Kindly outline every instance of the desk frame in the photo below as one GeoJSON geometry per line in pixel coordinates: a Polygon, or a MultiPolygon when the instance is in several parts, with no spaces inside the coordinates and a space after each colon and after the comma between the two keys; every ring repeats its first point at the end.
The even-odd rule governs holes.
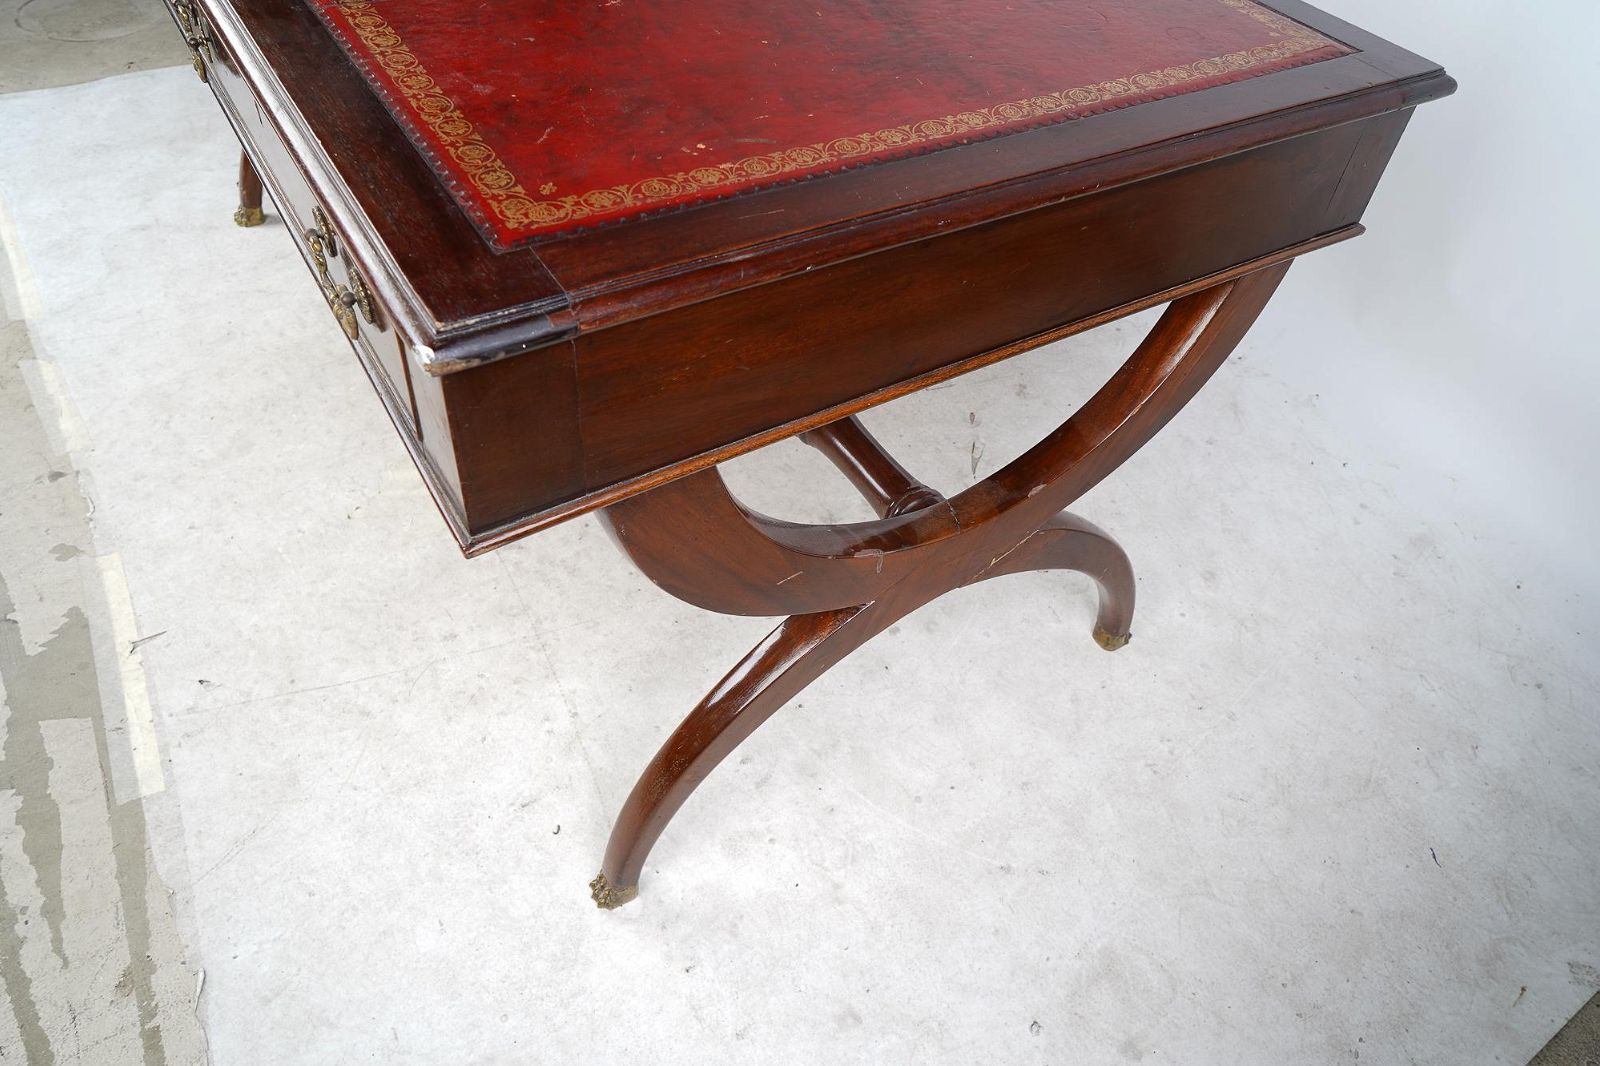
{"type": "Polygon", "coordinates": [[[643,772],[617,819],[591,896],[604,909],[634,899],[645,860],[675,814],[722,759],[804,687],[897,620],[954,589],[1008,574],[1067,568],[1093,577],[1100,598],[1093,636],[1108,651],[1128,643],[1135,601],[1132,566],[1113,538],[1065,508],[1123,464],[1190,400],[1240,342],[1298,256],[1362,233],[1359,221],[1416,105],[1451,93],[1455,83],[1434,64],[1293,0],[1270,5],[1357,49],[1352,55],[1225,87],[764,192],[755,213],[739,198],[495,254],[442,201],[436,183],[309,12],[271,0],[170,0],[195,60],[244,144],[237,223],[258,225],[264,187],[278,206],[464,552],[473,555],[592,510],[636,566],[667,592],[710,611],[784,619],[690,713],[643,772]],[[998,473],[948,499],[920,482],[855,421],[856,412],[1019,353],[1165,303],[1168,310],[1124,366],[1059,429],[998,473]],[[799,525],[754,513],[730,494],[716,464],[795,435],[827,455],[880,516],[855,524],[799,525]]]}

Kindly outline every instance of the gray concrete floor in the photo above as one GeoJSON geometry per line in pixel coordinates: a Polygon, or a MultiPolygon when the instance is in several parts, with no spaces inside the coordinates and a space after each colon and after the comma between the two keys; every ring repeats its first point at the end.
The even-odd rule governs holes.
{"type": "MultiPolygon", "coordinates": [[[[117,788],[123,714],[121,681],[137,668],[136,651],[108,638],[123,606],[104,593],[120,587],[90,576],[92,569],[114,575],[114,559],[95,552],[85,490],[51,413],[34,404],[50,388],[40,377],[18,285],[5,255],[0,260],[0,456],[0,698],[7,716],[0,754],[0,799],[9,814],[0,845],[0,977],[10,1009],[0,1016],[0,1061],[38,1063],[199,1063],[207,1060],[196,1006],[202,976],[183,950],[168,886],[155,862],[152,838],[176,834],[176,813],[165,797],[117,788]],[[29,623],[52,619],[44,630],[29,623]]],[[[0,93],[42,89],[187,61],[160,0],[4,0],[0,7],[0,93]]]]}
{"type": "Polygon", "coordinates": [[[133,666],[114,661],[122,649],[92,636],[109,618],[96,586],[83,580],[86,561],[109,562],[94,553],[82,486],[69,457],[52,444],[23,375],[36,366],[23,322],[6,321],[0,328],[0,542],[0,691],[8,714],[0,758],[0,803],[11,817],[0,839],[0,978],[12,1010],[0,1019],[0,1047],[22,1048],[27,1062],[119,1062],[186,1063],[203,1061],[202,1040],[194,1011],[198,973],[184,958],[167,887],[155,867],[150,841],[168,812],[161,799],[117,792],[113,762],[120,747],[104,710],[118,698],[102,681],[103,665],[115,675],[133,666]],[[27,624],[42,617],[55,620],[46,633],[27,624]]]}
{"type": "MultiPolygon", "coordinates": [[[[61,146],[117,175],[0,164],[0,291],[0,723],[0,1062],[192,1063],[215,1062],[561,1062],[624,1055],[645,1061],[1524,1062],[1600,984],[1600,909],[1594,896],[1596,664],[1571,601],[1529,591],[1450,514],[1411,514],[1388,486],[1392,457],[1361,456],[1321,421],[1315,403],[1270,375],[1270,345],[1293,337],[1271,322],[1164,441],[1083,507],[1126,539],[1142,575],[1139,641],[1113,658],[1088,644],[1084,588],[1065,579],[999,583],[918,615],[778,717],[697,799],[663,843],[640,902],[611,916],[590,910],[583,890],[618,802],[664,732],[763,625],[688,611],[646,589],[583,522],[469,564],[460,561],[280,232],[229,227],[229,134],[200,89],[175,71],[53,93],[0,112],[0,143],[61,146]],[[140,210],[113,209],[122,182],[140,210]]],[[[1125,328],[1026,358],[882,412],[873,426],[946,487],[992,470],[1102,376],[1134,331],[1125,328]]],[[[186,60],[155,0],[10,0],[0,38],[0,90],[48,88],[186,60]]],[[[857,515],[812,455],[783,447],[734,466],[729,477],[755,503],[838,519],[857,515]]],[[[1565,1066],[1600,1056],[1594,999],[1536,1062],[1565,1066]]]]}
{"type": "Polygon", "coordinates": [[[0,94],[81,83],[119,73],[176,65],[187,61],[186,51],[161,0],[0,0],[0,94]]]}

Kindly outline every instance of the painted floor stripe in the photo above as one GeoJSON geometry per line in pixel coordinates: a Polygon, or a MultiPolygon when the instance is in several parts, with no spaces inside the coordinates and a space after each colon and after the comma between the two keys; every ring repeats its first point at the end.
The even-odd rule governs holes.
{"type": "MultiPolygon", "coordinates": [[[[138,798],[164,791],[164,779],[151,699],[139,649],[133,645],[140,637],[125,573],[119,554],[111,553],[96,558],[109,620],[113,652],[117,660],[126,730],[138,798]]],[[[122,802],[135,797],[118,795],[117,800],[122,802]]]]}

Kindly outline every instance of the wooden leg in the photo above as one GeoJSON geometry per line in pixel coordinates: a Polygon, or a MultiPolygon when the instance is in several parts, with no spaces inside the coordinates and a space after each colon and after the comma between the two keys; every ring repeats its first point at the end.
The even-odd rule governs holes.
{"type": "MultiPolygon", "coordinates": [[[[592,897],[601,908],[612,909],[634,899],[645,860],[663,830],[690,795],[718,764],[782,706],[847,655],[904,616],[907,610],[893,599],[789,618],[758,644],[695,708],[656,754],[633,789],[615,823],[601,872],[590,883],[592,897]]],[[[973,580],[1029,571],[1067,569],[1087,573],[1100,589],[1100,607],[1094,634],[1101,646],[1113,651],[1127,644],[1134,600],[1133,573],[1126,555],[1109,536],[1083,520],[1064,513],[973,580]]]]}
{"type": "Polygon", "coordinates": [[[890,623],[884,611],[868,606],[790,617],[755,647],[704,699],[669,738],[634,787],[613,828],[601,872],[590,884],[592,896],[601,908],[611,909],[635,897],[638,878],[649,852],[671,818],[710,771],[775,712],[809,684],[890,623]]]}
{"type": "Polygon", "coordinates": [[[240,201],[233,217],[236,224],[242,227],[252,227],[260,225],[264,220],[262,205],[263,189],[261,181],[247,154],[241,152],[238,183],[240,201]]]}
{"type": "Polygon", "coordinates": [[[1095,641],[1107,651],[1116,651],[1127,645],[1131,638],[1131,625],[1135,602],[1135,580],[1130,560],[1119,544],[1098,527],[1072,514],[1063,512],[974,579],[979,581],[1010,574],[1054,570],[1069,570],[1083,573],[1094,579],[1098,592],[1098,611],[1093,633],[1095,641]]]}
{"type": "Polygon", "coordinates": [[[879,520],[843,525],[803,525],[767,518],[738,503],[714,467],[613,505],[601,517],[619,545],[655,583],[686,601],[723,613],[790,616],[722,680],[669,738],[635,786],[613,829],[602,869],[589,887],[596,903],[609,909],[633,899],[646,857],[672,817],[713,768],[791,697],[888,625],[948,591],[988,578],[1037,570],[1074,569],[1093,577],[1101,595],[1094,636],[1109,651],[1127,644],[1134,605],[1134,578],[1126,555],[1106,533],[1063,510],[1134,454],[1199,390],[1241,340],[1289,268],[1284,262],[1174,302],[1128,362],[1071,418],[1037,446],[986,480],[949,499],[916,481],[852,418],[807,434],[807,440],[828,455],[879,512],[879,520]]]}
{"type": "Polygon", "coordinates": [[[855,417],[849,417],[800,435],[801,440],[822,452],[839,468],[881,517],[892,518],[942,503],[946,500],[940,493],[921,483],[884,450],[855,417]]]}

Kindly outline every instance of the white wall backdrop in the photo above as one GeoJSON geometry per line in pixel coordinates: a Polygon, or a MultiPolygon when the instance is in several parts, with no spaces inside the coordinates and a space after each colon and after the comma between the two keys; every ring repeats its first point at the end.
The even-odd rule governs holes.
{"type": "Polygon", "coordinates": [[[1354,443],[1363,440],[1398,466],[1397,484],[1423,508],[1462,514],[1519,575],[1594,620],[1600,597],[1600,472],[1600,338],[1591,325],[1600,290],[1600,58],[1600,4],[1593,0],[1401,0],[1323,0],[1323,8],[1442,63],[1461,83],[1458,95],[1419,110],[1367,218],[1370,235],[1300,263],[1261,328],[1276,369],[1317,401],[1354,443]]]}

